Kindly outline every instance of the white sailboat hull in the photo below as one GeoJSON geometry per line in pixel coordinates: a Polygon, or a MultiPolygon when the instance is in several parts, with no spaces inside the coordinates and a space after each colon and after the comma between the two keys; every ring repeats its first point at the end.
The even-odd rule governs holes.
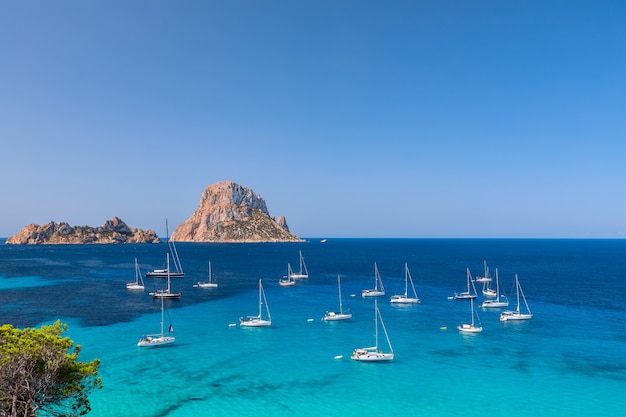
{"type": "Polygon", "coordinates": [[[509,306],[509,302],[507,301],[486,300],[482,303],[482,308],[503,308],[509,306]]]}
{"type": "Polygon", "coordinates": [[[295,282],[294,280],[286,279],[282,279],[280,280],[279,281],[279,285],[284,287],[291,286],[295,286],[295,282]]]}
{"type": "MultiPolygon", "coordinates": [[[[147,277],[154,278],[168,278],[167,271],[159,270],[155,270],[153,271],[148,272],[144,275],[147,277]]],[[[185,275],[184,272],[170,272],[169,277],[172,278],[184,278],[185,275]]]]}
{"type": "Polygon", "coordinates": [[[487,290],[482,290],[483,295],[487,297],[496,297],[497,294],[495,290],[491,289],[485,289],[487,290]]]}
{"type": "Polygon", "coordinates": [[[290,275],[290,277],[293,279],[308,279],[308,274],[302,274],[295,273],[290,275]]]}
{"type": "Polygon", "coordinates": [[[500,314],[500,321],[517,321],[528,320],[532,318],[532,314],[528,314],[515,312],[506,311],[500,314]]]}
{"type": "Polygon", "coordinates": [[[130,283],[127,283],[126,285],[126,289],[131,290],[144,290],[144,285],[138,284],[134,282],[130,283]]]}
{"type": "Polygon", "coordinates": [[[142,337],[137,344],[138,347],[149,347],[160,346],[173,343],[175,342],[175,337],[173,336],[149,335],[148,336],[142,337]]]}
{"type": "Polygon", "coordinates": [[[240,326],[245,327],[266,327],[271,326],[271,320],[267,320],[256,318],[240,318],[240,326]]]}
{"type": "Polygon", "coordinates": [[[418,298],[413,298],[405,296],[399,295],[395,295],[391,297],[390,302],[396,304],[416,304],[421,302],[418,298]]]}
{"type": "Polygon", "coordinates": [[[469,324],[463,324],[458,326],[457,325],[457,329],[462,332],[469,333],[479,333],[483,331],[483,327],[477,327],[473,325],[469,324]]]}
{"type": "Polygon", "coordinates": [[[352,356],[351,354],[351,359],[358,361],[370,362],[393,361],[394,357],[394,353],[386,353],[379,351],[374,348],[362,348],[354,350],[352,356]]]}
{"type": "Polygon", "coordinates": [[[160,291],[156,291],[158,292],[151,292],[150,294],[153,298],[162,299],[178,299],[182,296],[181,295],[180,293],[175,293],[160,291]]]}
{"type": "Polygon", "coordinates": [[[478,297],[474,294],[464,293],[455,293],[454,296],[455,299],[474,299],[478,297]]]}
{"type": "Polygon", "coordinates": [[[201,288],[217,288],[219,284],[215,283],[211,282],[212,283],[204,282],[198,282],[198,283],[194,285],[194,287],[201,288]]]}
{"type": "Polygon", "coordinates": [[[385,294],[385,292],[384,291],[374,290],[363,290],[362,293],[362,297],[371,297],[384,296],[385,294]]]}
{"type": "Polygon", "coordinates": [[[334,321],[347,320],[352,318],[352,314],[341,313],[335,312],[328,312],[322,319],[322,320],[327,321],[334,321]]]}

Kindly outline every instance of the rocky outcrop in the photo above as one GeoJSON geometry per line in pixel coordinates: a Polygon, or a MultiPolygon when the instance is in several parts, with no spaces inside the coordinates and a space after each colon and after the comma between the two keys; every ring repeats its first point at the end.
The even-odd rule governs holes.
{"type": "Polygon", "coordinates": [[[128,227],[119,217],[115,217],[105,222],[101,227],[79,226],[71,226],[65,222],[51,222],[41,226],[33,224],[28,225],[19,232],[9,238],[6,242],[8,244],[111,244],[134,243],[161,243],[160,239],[153,230],[144,230],[128,227]]]}
{"type": "Polygon", "coordinates": [[[290,233],[284,215],[277,220],[270,216],[264,200],[251,190],[232,181],[224,181],[208,186],[204,191],[201,197],[199,205],[193,214],[175,229],[171,236],[171,241],[202,242],[298,242],[303,240],[290,233]]]}

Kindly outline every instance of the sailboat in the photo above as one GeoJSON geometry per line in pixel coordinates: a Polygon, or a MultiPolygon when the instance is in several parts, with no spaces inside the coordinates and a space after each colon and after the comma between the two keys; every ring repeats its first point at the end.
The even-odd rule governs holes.
{"type": "Polygon", "coordinates": [[[335,321],[351,319],[353,314],[349,313],[344,313],[343,309],[340,277],[339,274],[337,279],[338,283],[339,303],[339,312],[332,312],[327,311],[325,315],[322,319],[324,321],[335,321]]]}
{"type": "Polygon", "coordinates": [[[167,285],[167,289],[165,290],[160,289],[155,292],[151,292],[150,295],[154,298],[174,298],[178,299],[182,295],[179,293],[172,293],[170,286],[170,277],[169,270],[170,266],[169,261],[169,254],[167,254],[166,259],[166,267],[167,285]]]}
{"type": "Polygon", "coordinates": [[[486,260],[484,260],[484,276],[477,276],[474,281],[483,284],[482,293],[485,297],[496,297],[496,291],[490,288],[489,285],[492,280],[488,266],[486,260]]]}
{"type": "Polygon", "coordinates": [[[489,282],[483,282],[483,286],[482,291],[483,296],[492,298],[497,296],[497,291],[489,287],[489,282]]]}
{"type": "Polygon", "coordinates": [[[279,280],[279,285],[282,286],[294,286],[295,284],[295,280],[293,277],[293,272],[291,268],[290,263],[288,263],[287,266],[287,275],[283,277],[285,278],[279,280]]]}
{"type": "Polygon", "coordinates": [[[463,323],[456,328],[460,331],[467,333],[479,333],[483,330],[482,326],[476,326],[475,321],[475,314],[477,317],[477,313],[475,313],[474,304],[474,298],[470,299],[471,319],[471,323],[469,324],[463,323]]]}
{"type": "Polygon", "coordinates": [[[517,305],[516,310],[512,311],[505,311],[501,313],[500,317],[500,321],[517,320],[528,320],[532,318],[532,314],[530,310],[524,294],[521,287],[517,274],[515,274],[515,280],[517,300],[517,305]],[[526,309],[526,313],[522,313],[520,309],[520,293],[526,309]]]}
{"type": "Polygon", "coordinates": [[[455,299],[473,299],[477,297],[476,290],[475,286],[474,285],[469,268],[466,269],[467,283],[467,290],[464,291],[459,293],[455,293],[454,296],[455,299]]]}
{"type": "Polygon", "coordinates": [[[144,290],[144,284],[141,272],[138,263],[137,258],[135,258],[135,281],[133,282],[126,283],[126,288],[129,290],[144,290]]]}
{"type": "Polygon", "coordinates": [[[421,303],[417,295],[407,263],[405,263],[405,290],[404,294],[400,295],[393,295],[390,299],[391,303],[398,304],[412,304],[421,303]],[[410,282],[413,293],[413,297],[409,297],[408,292],[408,283],[410,282]]]}
{"type": "Polygon", "coordinates": [[[510,304],[507,298],[503,293],[501,293],[498,273],[498,269],[496,267],[496,283],[495,298],[493,299],[484,300],[482,304],[482,308],[501,308],[506,307],[510,304]]]}
{"type": "Polygon", "coordinates": [[[211,263],[209,260],[208,265],[208,281],[204,282],[199,282],[196,284],[194,284],[194,287],[201,288],[217,288],[218,284],[212,280],[212,276],[211,263]]]}
{"type": "MultiPolygon", "coordinates": [[[[175,342],[175,336],[171,336],[165,335],[164,330],[164,302],[162,297],[161,300],[161,329],[160,334],[152,334],[141,337],[136,346],[143,347],[152,347],[170,344],[175,342]]],[[[173,333],[174,331],[171,321],[169,327],[168,333],[173,333]]]]}
{"type": "Polygon", "coordinates": [[[304,261],[304,258],[301,251],[299,251],[299,272],[294,272],[292,271],[289,275],[288,273],[288,278],[293,280],[298,279],[307,279],[309,275],[308,274],[308,270],[304,261]]]}
{"type": "Polygon", "coordinates": [[[378,270],[376,262],[374,264],[374,271],[375,285],[374,289],[368,289],[362,290],[362,297],[374,297],[386,295],[380,274],[378,270]]]}
{"type": "Polygon", "coordinates": [[[240,317],[240,326],[247,327],[262,327],[271,326],[271,316],[263,288],[261,279],[259,279],[259,314],[255,316],[240,317]],[[262,319],[262,309],[264,303],[267,314],[267,319],[262,319]]]}
{"type": "Polygon", "coordinates": [[[169,270],[169,266],[167,269],[157,269],[150,271],[146,273],[146,277],[159,278],[164,278],[169,276],[171,278],[183,278],[185,274],[182,267],[174,241],[170,241],[169,237],[168,224],[166,219],[166,228],[167,242],[169,251],[169,255],[171,255],[172,261],[174,265],[175,271],[169,270]]]}
{"type": "Polygon", "coordinates": [[[481,283],[487,283],[492,281],[492,277],[491,279],[489,268],[488,268],[486,260],[484,260],[484,274],[481,278],[480,276],[476,277],[475,281],[481,283]]]}
{"type": "Polygon", "coordinates": [[[375,362],[386,361],[392,361],[394,358],[394,353],[383,321],[378,308],[377,298],[375,298],[375,345],[371,347],[359,348],[355,349],[351,355],[351,359],[359,361],[375,362]],[[379,349],[379,334],[378,325],[379,321],[384,332],[390,352],[386,353],[379,349]]]}

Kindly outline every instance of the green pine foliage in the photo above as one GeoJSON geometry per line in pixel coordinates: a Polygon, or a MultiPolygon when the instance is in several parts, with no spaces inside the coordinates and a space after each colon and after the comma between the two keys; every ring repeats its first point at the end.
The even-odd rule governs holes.
{"type": "Polygon", "coordinates": [[[90,412],[89,393],[102,387],[101,380],[98,376],[99,360],[84,362],[77,360],[81,347],[64,335],[68,326],[58,321],[51,325],[45,325],[40,328],[17,329],[10,325],[0,326],[0,417],[33,417],[37,415],[48,415],[62,417],[70,417],[84,415],[90,412]]]}

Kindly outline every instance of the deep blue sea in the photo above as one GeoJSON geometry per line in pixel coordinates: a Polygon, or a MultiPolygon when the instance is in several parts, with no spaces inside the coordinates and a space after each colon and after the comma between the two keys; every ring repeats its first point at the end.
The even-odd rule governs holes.
{"type": "Polygon", "coordinates": [[[117,416],[456,416],[470,417],[491,414],[518,416],[623,416],[626,409],[626,276],[626,240],[490,239],[330,239],[325,243],[313,238],[305,243],[247,244],[176,244],[187,277],[172,280],[172,291],[183,293],[181,299],[164,302],[178,339],[172,346],[149,349],[136,347],[139,336],[160,331],[160,302],[152,299],[147,292],[165,287],[162,279],[147,278],[145,292],[127,292],[125,283],[134,280],[134,258],[138,259],[143,272],[164,266],[167,245],[69,245],[17,246],[0,243],[0,322],[28,328],[60,319],[69,325],[68,336],[83,347],[81,360],[100,359],[104,388],[91,395],[92,417],[117,416]],[[466,286],[466,267],[474,276],[482,274],[485,259],[493,275],[497,267],[503,288],[513,302],[513,279],[517,273],[534,317],[529,322],[499,322],[500,310],[477,309],[484,332],[476,335],[459,334],[455,326],[470,319],[469,302],[447,298],[466,286]],[[373,300],[360,298],[361,289],[373,288],[376,261],[387,292],[378,302],[396,357],[392,363],[360,363],[348,359],[353,349],[374,344],[373,300]],[[228,326],[242,316],[258,313],[258,279],[262,279],[274,326],[256,329],[228,326]],[[408,263],[421,304],[405,307],[392,306],[388,296],[404,292],[404,263],[408,263]],[[338,309],[337,274],[354,318],[348,322],[321,322],[324,311],[338,309]],[[299,249],[303,253],[310,276],[293,287],[280,287],[277,282],[286,273],[288,261],[297,270],[299,249]],[[206,279],[209,260],[218,289],[193,288],[193,283],[206,279]]]}

